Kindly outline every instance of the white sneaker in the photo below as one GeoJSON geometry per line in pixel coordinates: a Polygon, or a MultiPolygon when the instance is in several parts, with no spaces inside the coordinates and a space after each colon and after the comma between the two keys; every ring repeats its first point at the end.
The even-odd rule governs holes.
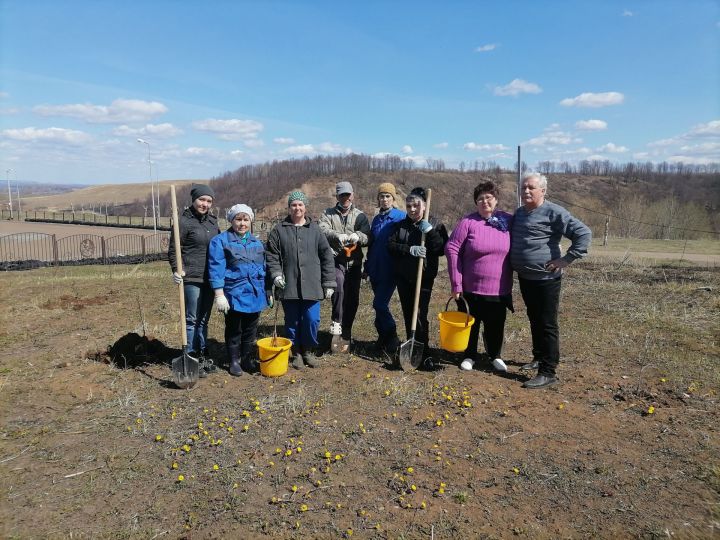
{"type": "Polygon", "coordinates": [[[330,327],[330,334],[333,335],[341,335],[342,331],[342,327],[340,322],[338,322],[332,321],[330,327]]]}
{"type": "Polygon", "coordinates": [[[460,365],[460,369],[463,370],[469,371],[473,369],[475,363],[473,359],[467,358],[465,359],[464,359],[460,365]]]}
{"type": "Polygon", "coordinates": [[[492,361],[492,364],[495,370],[502,372],[506,372],[508,371],[507,366],[503,360],[499,358],[497,358],[492,361]]]}

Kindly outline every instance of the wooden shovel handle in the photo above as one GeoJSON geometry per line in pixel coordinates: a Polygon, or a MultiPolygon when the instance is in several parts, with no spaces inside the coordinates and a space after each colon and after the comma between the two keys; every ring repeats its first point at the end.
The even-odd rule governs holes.
{"type": "MultiPolygon", "coordinates": [[[[417,281],[416,284],[412,319],[411,330],[413,337],[416,330],[417,322],[417,316],[419,308],[419,299],[421,288],[421,283],[423,271],[423,265],[424,261],[423,258],[419,258],[418,263],[417,281]]],[[[427,188],[427,198],[425,211],[423,219],[427,221],[429,219],[432,190],[427,188]]],[[[425,246],[425,233],[422,233],[420,246],[425,246]]]]}
{"type": "MultiPolygon", "coordinates": [[[[177,272],[181,275],[183,274],[183,267],[180,236],[179,231],[178,211],[176,198],[175,185],[170,185],[171,202],[172,210],[172,221],[177,272]]],[[[180,320],[181,342],[184,350],[187,346],[187,339],[185,311],[184,284],[182,281],[178,286],[179,294],[180,316],[180,320]]]]}

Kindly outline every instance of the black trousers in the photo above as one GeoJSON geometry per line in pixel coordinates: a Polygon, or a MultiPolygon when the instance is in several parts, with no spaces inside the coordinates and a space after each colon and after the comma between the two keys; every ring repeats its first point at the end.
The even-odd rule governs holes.
{"type": "Polygon", "coordinates": [[[224,334],[228,357],[230,361],[235,360],[240,360],[247,361],[256,342],[259,313],[246,313],[230,310],[225,316],[225,330],[224,334]]]}
{"type": "MultiPolygon", "coordinates": [[[[486,352],[490,359],[500,358],[504,339],[504,329],[506,318],[506,306],[505,302],[487,300],[476,294],[463,292],[463,297],[467,302],[470,313],[475,319],[475,324],[471,327],[468,346],[465,352],[465,357],[475,360],[477,356],[477,350],[481,322],[483,327],[483,340],[486,352]]],[[[466,312],[465,303],[458,299],[457,303],[459,311],[466,312]]]]}
{"type": "MultiPolygon", "coordinates": [[[[429,332],[428,312],[432,289],[429,287],[421,286],[415,336],[415,340],[423,344],[427,350],[429,341],[428,330],[429,332]]],[[[407,340],[412,336],[411,330],[415,291],[416,284],[401,280],[398,280],[397,287],[407,334],[407,340]]]]}
{"type": "Polygon", "coordinates": [[[335,263],[335,274],[337,287],[331,299],[332,305],[332,320],[341,323],[343,339],[348,340],[351,338],[353,323],[358,309],[362,274],[361,263],[356,263],[348,268],[345,264],[335,263]]]}
{"type": "Polygon", "coordinates": [[[531,326],[533,359],[539,362],[538,375],[554,376],[560,357],[560,347],[558,315],[561,287],[561,278],[546,280],[530,280],[519,278],[520,290],[527,309],[527,315],[531,326]]]}

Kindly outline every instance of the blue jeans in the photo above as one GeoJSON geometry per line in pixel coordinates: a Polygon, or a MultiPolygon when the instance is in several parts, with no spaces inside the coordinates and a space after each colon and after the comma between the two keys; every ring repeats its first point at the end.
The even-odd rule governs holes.
{"type": "Polygon", "coordinates": [[[389,306],[392,296],[395,291],[396,287],[393,277],[389,277],[382,279],[371,280],[371,285],[374,293],[374,297],[372,305],[375,311],[375,319],[374,323],[380,339],[384,339],[396,333],[396,323],[392,314],[389,306]]]}
{"type": "Polygon", "coordinates": [[[209,284],[205,283],[201,284],[184,282],[186,328],[188,347],[188,351],[198,353],[202,352],[206,348],[208,329],[208,324],[214,297],[214,293],[209,284]]]}
{"type": "Polygon", "coordinates": [[[294,345],[302,347],[312,347],[318,344],[317,335],[320,323],[320,301],[290,300],[283,300],[282,303],[284,312],[285,324],[285,331],[288,339],[292,341],[294,345]]]}

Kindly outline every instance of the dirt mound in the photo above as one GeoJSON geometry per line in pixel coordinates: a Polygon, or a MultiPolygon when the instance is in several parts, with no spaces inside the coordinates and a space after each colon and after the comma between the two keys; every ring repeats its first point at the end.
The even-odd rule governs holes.
{"type": "Polygon", "coordinates": [[[105,351],[99,351],[92,355],[96,361],[112,364],[121,369],[134,368],[145,364],[169,362],[178,352],[165,346],[162,342],[151,336],[141,336],[136,333],[132,332],[121,337],[105,351]]]}

